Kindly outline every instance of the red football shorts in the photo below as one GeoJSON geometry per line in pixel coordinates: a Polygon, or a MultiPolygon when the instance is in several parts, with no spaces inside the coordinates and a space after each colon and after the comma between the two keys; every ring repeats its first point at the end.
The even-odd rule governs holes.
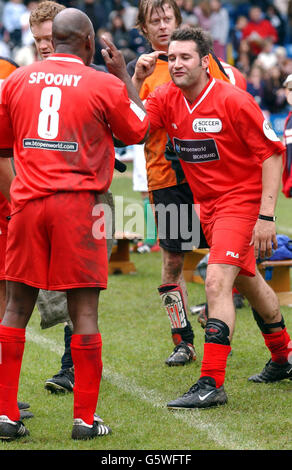
{"type": "Polygon", "coordinates": [[[254,253],[254,245],[250,246],[253,229],[257,219],[250,219],[241,217],[223,216],[208,224],[201,223],[207,241],[210,247],[209,264],[229,264],[237,266],[241,268],[240,275],[255,276],[255,271],[256,261],[254,253]]]}
{"type": "Polygon", "coordinates": [[[6,260],[6,280],[20,282],[31,286],[47,290],[65,290],[74,288],[95,287],[103,289],[107,288],[108,267],[106,238],[97,239],[93,237],[93,225],[97,217],[92,215],[93,207],[99,203],[98,196],[95,192],[59,192],[47,197],[29,201],[20,211],[12,214],[8,229],[6,260]]]}

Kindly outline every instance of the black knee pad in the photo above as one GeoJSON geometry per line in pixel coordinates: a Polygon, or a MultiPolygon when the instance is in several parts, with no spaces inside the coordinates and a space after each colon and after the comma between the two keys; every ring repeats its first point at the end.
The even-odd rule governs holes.
{"type": "Polygon", "coordinates": [[[271,323],[269,324],[265,323],[261,316],[258,313],[254,308],[252,308],[252,312],[255,320],[258,326],[262,333],[267,334],[269,334],[271,329],[280,327],[283,329],[285,328],[285,324],[283,316],[281,317],[281,321],[279,322],[271,323]]]}
{"type": "Polygon", "coordinates": [[[206,325],[205,332],[205,342],[208,343],[213,343],[225,345],[230,345],[229,335],[230,333],[228,325],[224,322],[218,319],[213,318],[209,318],[206,325]]]}

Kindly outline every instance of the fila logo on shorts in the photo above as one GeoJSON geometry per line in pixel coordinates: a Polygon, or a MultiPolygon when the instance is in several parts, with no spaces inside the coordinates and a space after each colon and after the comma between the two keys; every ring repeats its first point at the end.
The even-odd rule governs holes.
{"type": "Polygon", "coordinates": [[[239,253],[236,253],[235,255],[235,253],[231,251],[227,251],[226,254],[226,256],[228,256],[238,259],[239,257],[239,253]]]}

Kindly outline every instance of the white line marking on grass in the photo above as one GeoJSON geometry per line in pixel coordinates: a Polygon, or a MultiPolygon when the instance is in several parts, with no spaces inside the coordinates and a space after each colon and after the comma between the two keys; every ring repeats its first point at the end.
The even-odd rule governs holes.
{"type": "MultiPolygon", "coordinates": [[[[223,420],[216,423],[212,414],[212,410],[198,410],[170,411],[166,409],[167,398],[160,394],[155,390],[151,390],[137,385],[135,381],[116,372],[110,368],[104,366],[103,371],[103,377],[114,386],[133,396],[150,404],[155,408],[159,408],[172,415],[177,420],[186,424],[194,433],[196,429],[204,432],[208,438],[217,444],[229,450],[255,450],[260,449],[254,441],[251,442],[246,440],[242,433],[237,433],[232,429],[229,428],[229,424],[224,422],[223,420]]],[[[64,349],[53,340],[49,339],[44,336],[37,333],[31,326],[26,329],[26,339],[37,344],[43,348],[59,355],[63,354],[64,349]]]]}

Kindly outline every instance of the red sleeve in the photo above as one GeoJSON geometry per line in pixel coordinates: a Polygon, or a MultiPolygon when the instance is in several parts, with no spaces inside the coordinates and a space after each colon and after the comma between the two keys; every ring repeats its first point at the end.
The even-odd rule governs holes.
{"type": "Polygon", "coordinates": [[[164,128],[164,124],[162,116],[163,116],[161,110],[161,104],[159,99],[158,98],[158,94],[157,92],[153,92],[148,96],[145,107],[150,121],[150,133],[151,133],[157,130],[157,129],[164,128]]]}
{"type": "Polygon", "coordinates": [[[265,118],[261,110],[253,97],[244,92],[244,98],[241,102],[238,110],[237,111],[236,128],[240,136],[252,153],[256,155],[262,162],[274,154],[282,155],[285,150],[285,148],[267,120],[265,118]]]}
{"type": "Polygon", "coordinates": [[[0,89],[0,148],[4,149],[13,147],[13,132],[11,123],[7,109],[5,101],[6,94],[6,82],[4,81],[0,89]]]}
{"type": "Polygon", "coordinates": [[[112,76],[112,83],[110,88],[111,96],[106,96],[105,107],[105,111],[107,122],[108,122],[115,137],[116,137],[127,145],[138,144],[144,139],[149,127],[149,120],[147,114],[137,105],[133,101],[129,99],[126,87],[124,83],[112,76]]]}

